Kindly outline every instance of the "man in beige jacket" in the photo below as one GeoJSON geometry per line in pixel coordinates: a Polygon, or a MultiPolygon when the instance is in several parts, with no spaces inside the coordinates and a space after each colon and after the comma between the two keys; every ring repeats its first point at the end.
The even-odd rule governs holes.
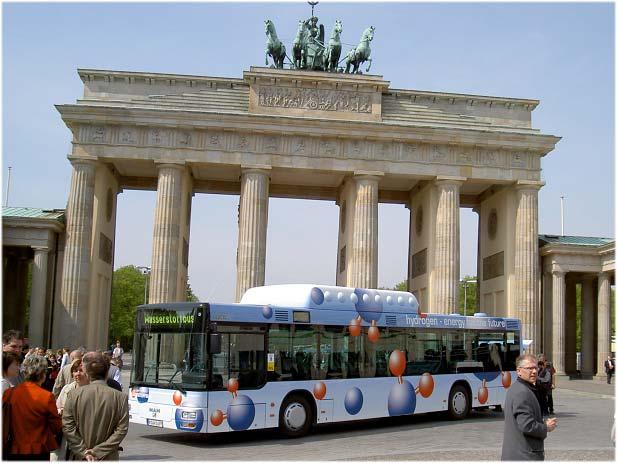
{"type": "Polygon", "coordinates": [[[90,377],[90,384],[74,389],[68,393],[62,417],[63,429],[73,459],[90,461],[99,460],[119,460],[118,452],[120,444],[128,432],[129,415],[128,410],[128,395],[107,386],[106,381],[109,365],[102,353],[94,352],[89,352],[82,358],[82,363],[85,373],[90,377]]]}

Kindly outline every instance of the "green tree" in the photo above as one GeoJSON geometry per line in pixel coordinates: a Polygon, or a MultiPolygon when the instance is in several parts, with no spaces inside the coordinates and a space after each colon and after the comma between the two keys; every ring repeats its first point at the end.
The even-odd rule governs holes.
{"type": "Polygon", "coordinates": [[[110,343],[116,340],[120,340],[123,346],[128,346],[132,345],[132,341],[136,316],[136,307],[144,303],[145,288],[147,275],[142,274],[137,267],[130,265],[114,270],[112,288],[111,313],[109,329],[110,343]]]}
{"type": "Polygon", "coordinates": [[[476,295],[477,287],[477,280],[476,276],[465,276],[462,281],[459,282],[458,286],[458,313],[465,315],[472,315],[478,311],[476,295]],[[465,284],[467,287],[466,295],[467,299],[467,309],[465,313],[465,284]]]}
{"type": "Polygon", "coordinates": [[[186,300],[189,302],[197,302],[199,301],[199,297],[193,293],[192,289],[187,278],[186,293],[186,300]]]}

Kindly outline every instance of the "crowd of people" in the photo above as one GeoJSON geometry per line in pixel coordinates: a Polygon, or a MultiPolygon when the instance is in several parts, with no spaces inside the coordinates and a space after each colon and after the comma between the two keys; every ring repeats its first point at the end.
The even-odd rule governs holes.
{"type": "Polygon", "coordinates": [[[3,334],[2,382],[3,404],[3,460],[118,460],[120,444],[128,432],[128,395],[122,392],[121,373],[123,351],[119,343],[110,351],[87,351],[83,347],[70,351],[69,347],[56,351],[25,345],[21,332],[10,330],[3,334]]]}

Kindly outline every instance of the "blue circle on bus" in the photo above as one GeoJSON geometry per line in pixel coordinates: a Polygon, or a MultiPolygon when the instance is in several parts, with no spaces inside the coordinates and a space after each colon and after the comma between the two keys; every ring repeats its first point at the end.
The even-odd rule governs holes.
{"type": "Polygon", "coordinates": [[[416,407],[416,394],[413,385],[405,380],[401,383],[403,384],[397,383],[391,388],[388,399],[388,411],[390,416],[413,414],[416,407]]]}
{"type": "Polygon", "coordinates": [[[357,312],[359,313],[364,320],[370,322],[379,320],[383,311],[383,304],[381,299],[376,303],[375,298],[376,292],[355,288],[354,293],[358,299],[355,304],[357,312]]]}
{"type": "Polygon", "coordinates": [[[240,431],[248,429],[252,423],[255,416],[255,407],[253,402],[247,395],[237,395],[227,407],[227,420],[230,427],[236,431],[240,431]]]}
{"type": "Polygon", "coordinates": [[[186,431],[195,432],[199,432],[203,426],[204,420],[204,415],[202,410],[189,409],[177,408],[175,412],[175,422],[177,429],[186,431]]]}
{"type": "Polygon", "coordinates": [[[501,372],[499,371],[495,371],[491,372],[475,372],[473,373],[475,377],[482,381],[482,380],[486,380],[488,382],[492,381],[499,376],[501,372]]]}
{"type": "Polygon", "coordinates": [[[319,288],[315,287],[313,287],[311,291],[311,298],[313,302],[317,305],[321,305],[324,301],[324,295],[323,291],[319,288]]]}
{"type": "Polygon", "coordinates": [[[149,396],[149,388],[147,387],[139,387],[137,391],[137,399],[139,403],[144,403],[148,402],[149,396]]]}
{"type": "Polygon", "coordinates": [[[269,306],[267,305],[262,308],[262,314],[265,318],[270,319],[272,316],[272,308],[269,306]]]}
{"type": "Polygon", "coordinates": [[[360,389],[355,386],[347,391],[344,401],[344,405],[347,412],[352,415],[356,415],[361,410],[363,403],[363,395],[360,389]]]}

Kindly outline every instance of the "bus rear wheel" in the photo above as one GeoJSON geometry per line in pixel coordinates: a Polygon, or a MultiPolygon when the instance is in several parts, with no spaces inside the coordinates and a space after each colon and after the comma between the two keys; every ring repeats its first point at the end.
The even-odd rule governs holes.
{"type": "Polygon", "coordinates": [[[279,427],[282,433],[288,437],[300,437],[306,435],[309,431],[313,423],[313,411],[311,406],[307,399],[301,395],[291,395],[285,399],[280,410],[279,423],[279,427]]]}
{"type": "Polygon", "coordinates": [[[459,384],[455,384],[452,388],[449,395],[448,408],[448,413],[451,419],[458,420],[465,418],[468,414],[470,410],[470,398],[468,392],[465,387],[459,384]]]}

